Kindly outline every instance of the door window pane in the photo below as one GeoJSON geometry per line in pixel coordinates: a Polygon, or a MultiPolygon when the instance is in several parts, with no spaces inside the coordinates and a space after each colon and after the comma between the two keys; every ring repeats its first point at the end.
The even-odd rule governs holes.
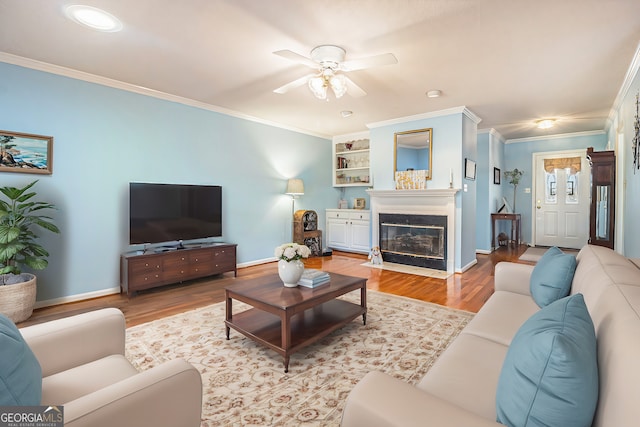
{"type": "Polygon", "coordinates": [[[555,169],[551,172],[545,171],[545,183],[546,181],[545,190],[545,203],[550,204],[557,204],[557,169],[555,169]]]}
{"type": "Polygon", "coordinates": [[[566,204],[579,204],[579,199],[578,195],[579,193],[578,189],[580,172],[576,172],[575,174],[571,174],[570,169],[566,169],[566,174],[567,178],[566,185],[566,204]]]}

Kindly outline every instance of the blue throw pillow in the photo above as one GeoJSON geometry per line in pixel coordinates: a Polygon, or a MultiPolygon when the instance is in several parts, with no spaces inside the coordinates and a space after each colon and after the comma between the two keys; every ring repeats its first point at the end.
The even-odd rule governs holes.
{"type": "Polygon", "coordinates": [[[556,247],[552,247],[548,249],[537,263],[530,277],[530,291],[533,298],[537,305],[541,308],[559,299],[569,295],[574,274],[576,267],[576,259],[574,255],[564,253],[556,247]]]}
{"type": "Polygon", "coordinates": [[[581,293],[553,302],[529,318],[517,332],[508,350],[499,378],[496,399],[497,421],[510,427],[535,427],[540,426],[591,427],[597,404],[599,388],[597,358],[596,338],[593,324],[581,293]]]}
{"type": "Polygon", "coordinates": [[[38,361],[13,322],[5,316],[0,313],[0,406],[27,406],[40,405],[42,392],[42,371],[38,361]]]}

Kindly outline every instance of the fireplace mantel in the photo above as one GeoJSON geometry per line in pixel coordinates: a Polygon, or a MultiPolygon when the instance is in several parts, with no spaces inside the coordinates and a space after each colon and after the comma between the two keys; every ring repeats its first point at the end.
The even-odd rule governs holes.
{"type": "Polygon", "coordinates": [[[457,189],[437,189],[415,190],[365,190],[372,197],[396,197],[400,198],[429,197],[455,197],[455,194],[461,190],[457,189]]]}
{"type": "Polygon", "coordinates": [[[456,195],[461,189],[444,189],[408,190],[366,190],[370,197],[372,232],[372,245],[379,246],[379,213],[388,213],[421,214],[447,215],[447,273],[453,274],[456,264],[456,260],[460,256],[456,248],[456,243],[460,241],[459,233],[456,223],[456,195]]]}

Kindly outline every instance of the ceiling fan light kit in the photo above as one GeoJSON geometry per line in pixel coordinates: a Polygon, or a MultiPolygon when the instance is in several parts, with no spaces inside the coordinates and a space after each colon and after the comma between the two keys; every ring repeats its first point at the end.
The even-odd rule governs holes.
{"type": "Polygon", "coordinates": [[[312,93],[319,99],[327,99],[329,86],[337,99],[347,93],[354,97],[363,96],[367,93],[345,75],[339,72],[347,72],[382,65],[396,64],[397,60],[394,55],[389,53],[350,61],[344,61],[346,52],[343,48],[333,45],[320,45],[311,50],[310,59],[294,52],[286,50],[276,51],[274,54],[317,70],[318,74],[302,77],[274,90],[274,92],[282,94],[287,92],[306,83],[312,93]]]}
{"type": "Polygon", "coordinates": [[[330,86],[336,98],[342,97],[347,91],[346,77],[341,74],[335,74],[332,68],[326,68],[317,76],[309,79],[308,84],[309,88],[314,95],[315,96],[320,99],[326,99],[327,95],[327,88],[330,86]]]}

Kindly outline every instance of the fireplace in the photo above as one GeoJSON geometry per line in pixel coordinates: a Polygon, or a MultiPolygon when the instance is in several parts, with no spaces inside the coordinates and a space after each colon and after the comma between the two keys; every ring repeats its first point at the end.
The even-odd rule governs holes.
{"type": "Polygon", "coordinates": [[[435,269],[446,271],[447,267],[446,263],[447,257],[446,251],[447,233],[447,216],[439,215],[391,214],[380,213],[379,218],[379,244],[381,252],[385,261],[402,264],[435,269]]]}
{"type": "Polygon", "coordinates": [[[421,220],[413,227],[396,228],[392,235],[395,245],[388,249],[382,260],[397,264],[408,264],[414,266],[419,262],[421,267],[427,265],[432,269],[444,270],[449,275],[453,274],[460,263],[456,242],[460,241],[458,223],[459,212],[456,206],[456,194],[459,189],[428,189],[424,190],[367,190],[370,197],[372,229],[372,246],[384,246],[381,237],[383,232],[390,234],[391,230],[383,231],[380,225],[382,219],[381,215],[401,215],[411,219],[423,216],[430,217],[429,221],[421,220]],[[400,258],[390,252],[406,252],[407,246],[416,246],[418,242],[427,242],[429,252],[425,251],[400,258]]]}

